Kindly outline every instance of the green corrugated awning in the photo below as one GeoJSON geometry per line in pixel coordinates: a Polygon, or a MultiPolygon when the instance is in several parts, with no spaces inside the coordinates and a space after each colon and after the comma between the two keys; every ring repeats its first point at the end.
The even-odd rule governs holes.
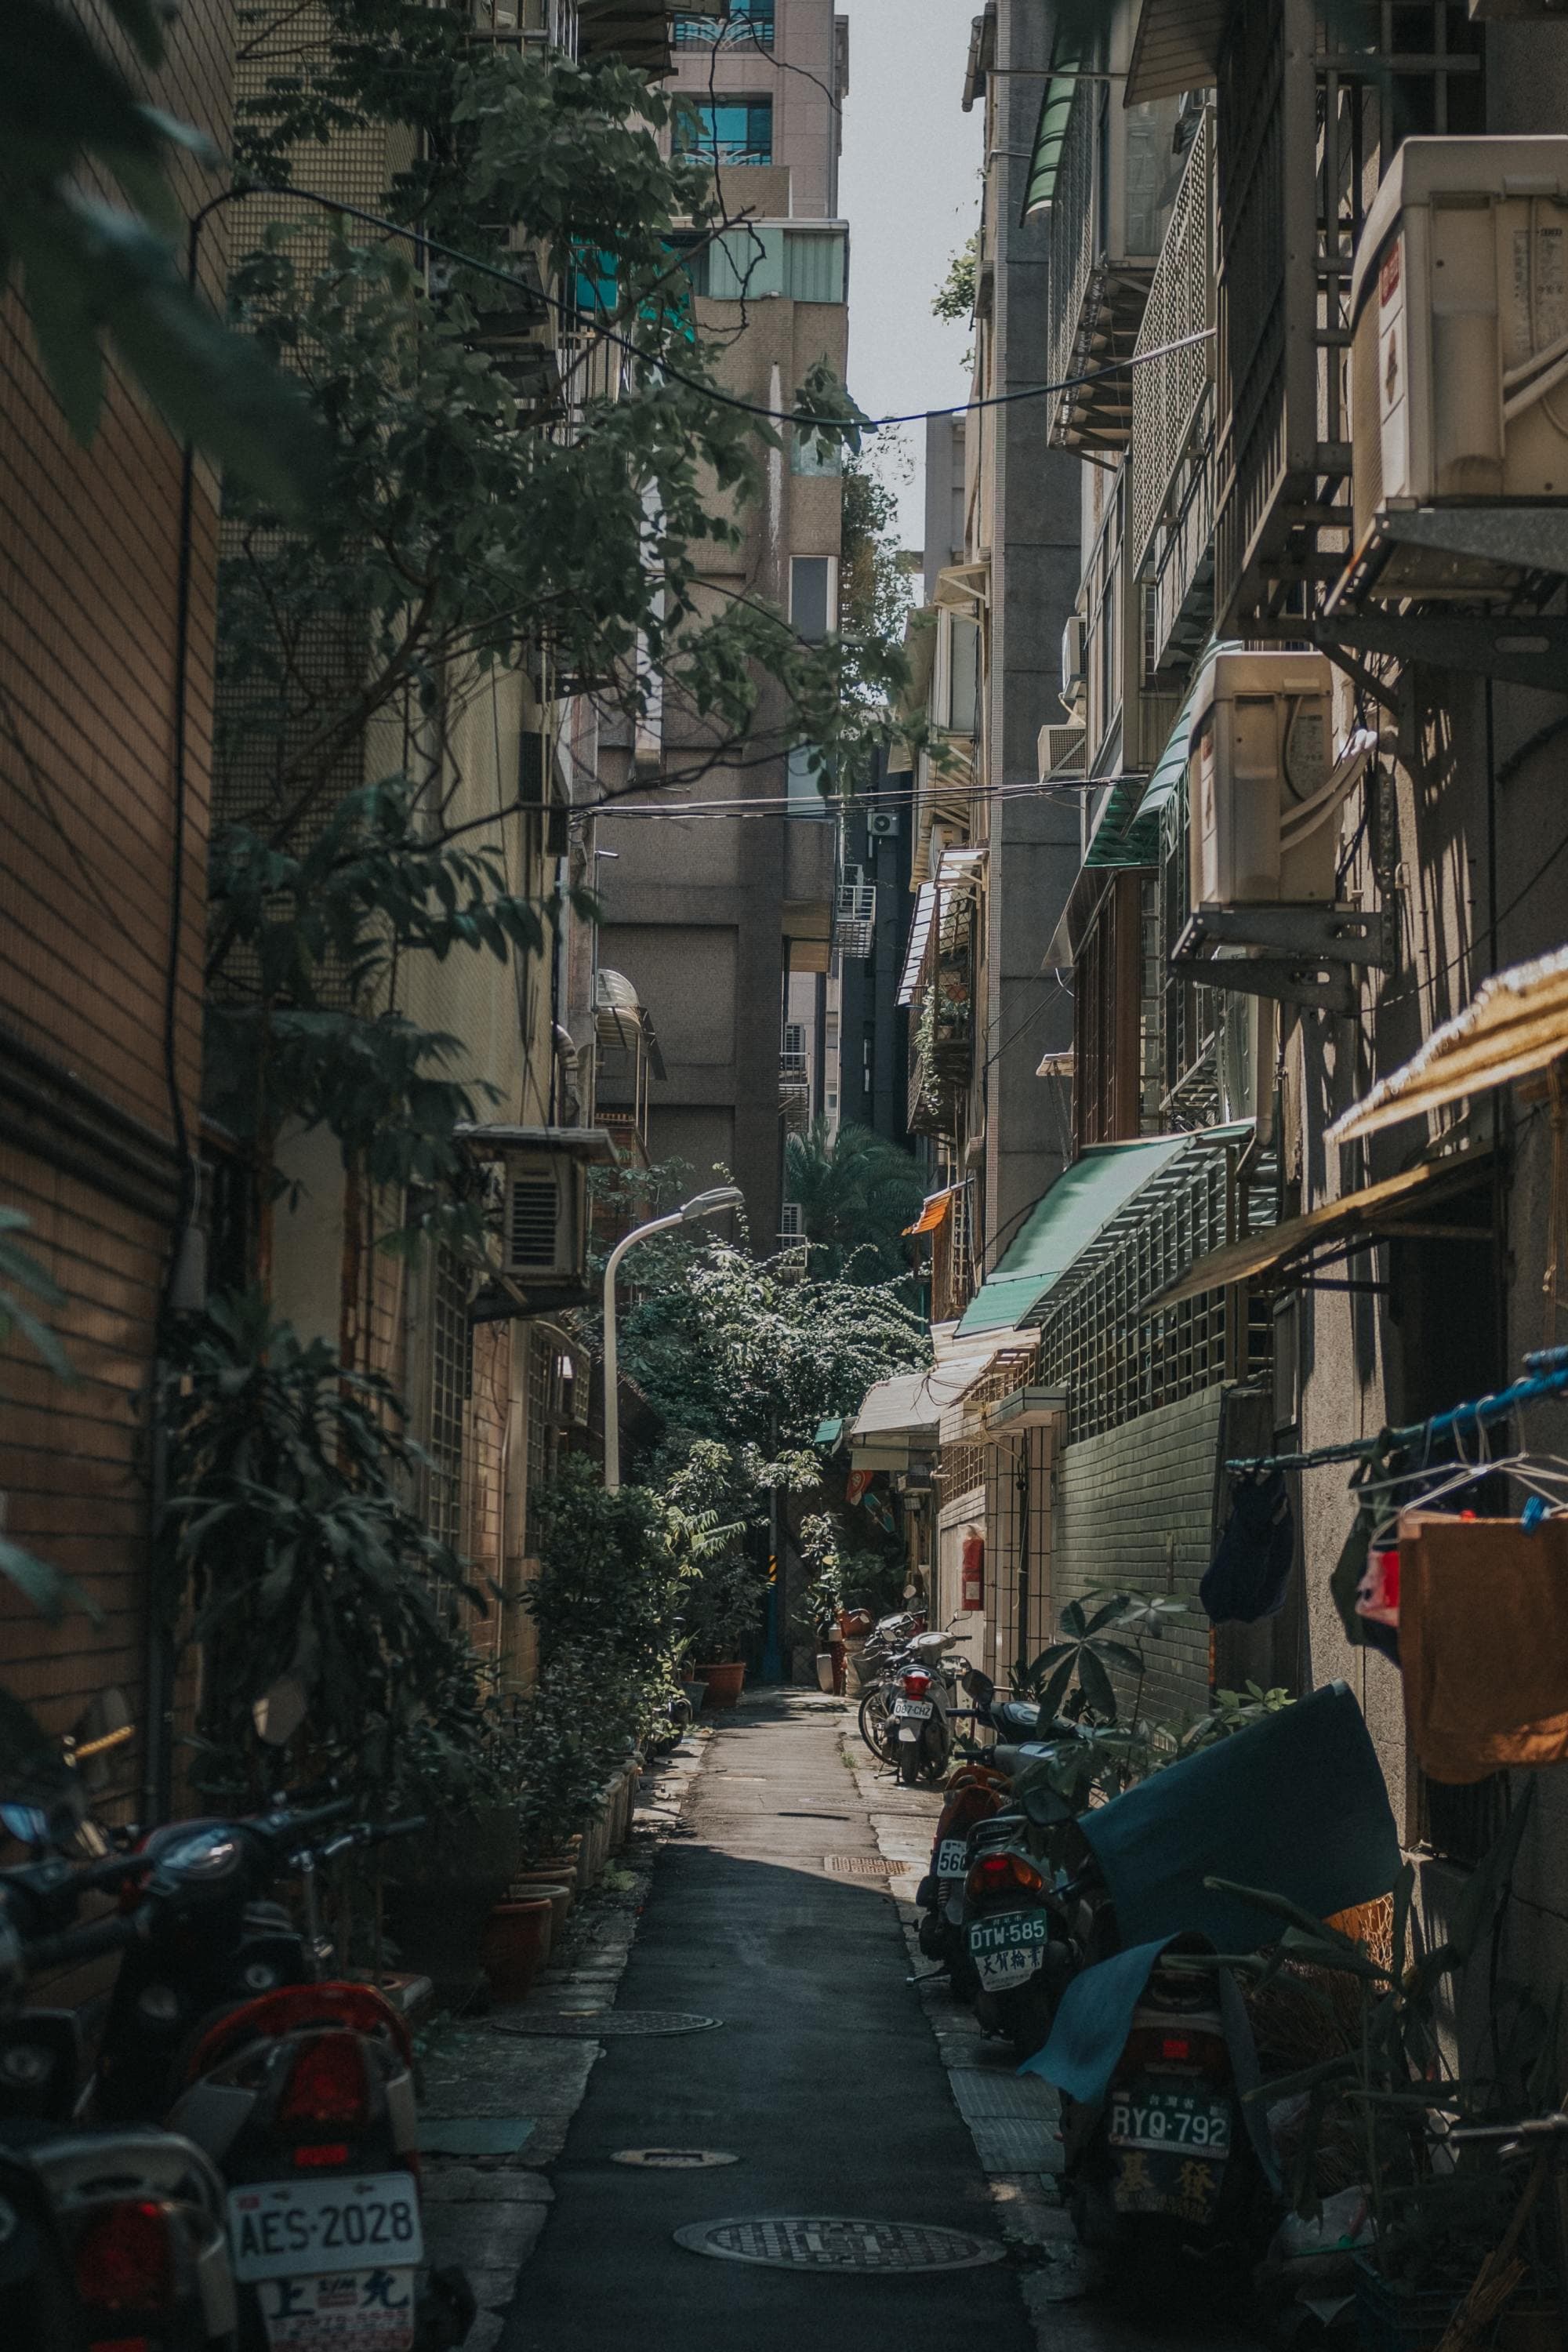
{"type": "Polygon", "coordinates": [[[1087,47],[1080,35],[1064,30],[1058,31],[1051,60],[1051,76],[1046,84],[1025,192],[1022,217],[1026,220],[1052,201],[1070,114],[1080,85],[1077,78],[1087,47]]]}
{"type": "Polygon", "coordinates": [[[959,1323],[958,1337],[1022,1325],[1110,1221],[1138,1189],[1192,1141],[1189,1136],[1176,1135],[1089,1147],[1036,1204],[994,1273],[983,1284],[959,1323]]]}
{"type": "Polygon", "coordinates": [[[1244,651],[1240,640],[1210,644],[1198,662],[1190,690],[1184,701],[1164,748],[1149,778],[1131,823],[1138,835],[1154,836],[1161,812],[1174,796],[1184,772],[1193,710],[1206,671],[1219,654],[1244,651]]]}
{"type": "Polygon", "coordinates": [[[1157,825],[1142,822],[1141,811],[1149,778],[1141,773],[1120,776],[1112,784],[1102,807],[1084,860],[1085,867],[1094,869],[1135,866],[1152,863],[1158,848],[1157,825]]]}

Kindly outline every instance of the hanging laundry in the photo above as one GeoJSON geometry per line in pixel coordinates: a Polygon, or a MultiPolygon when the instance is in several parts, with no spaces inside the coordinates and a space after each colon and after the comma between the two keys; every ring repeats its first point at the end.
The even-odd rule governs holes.
{"type": "Polygon", "coordinates": [[[1376,1516],[1365,1504],[1358,1510],[1331,1580],[1331,1591],[1347,1639],[1352,1645],[1373,1648],[1397,1664],[1400,1655],[1399,1634],[1392,1625],[1360,1614],[1356,1601],[1368,1574],[1371,1538],[1377,1527],[1376,1516]]]}
{"type": "Polygon", "coordinates": [[[1539,1767],[1568,1759],[1568,1519],[1552,1517],[1529,1531],[1516,1519],[1479,1519],[1411,1511],[1400,1517],[1400,1637],[1406,1713],[1413,1748],[1430,1779],[1447,1784],[1469,1784],[1508,1767],[1539,1767]]]}
{"type": "Polygon", "coordinates": [[[1294,1554],[1294,1520],[1284,1475],[1278,1471],[1233,1478],[1230,1490],[1230,1513],[1213,1560],[1200,1585],[1199,1599],[1212,1622],[1253,1622],[1279,1612],[1285,1603],[1294,1554]]]}

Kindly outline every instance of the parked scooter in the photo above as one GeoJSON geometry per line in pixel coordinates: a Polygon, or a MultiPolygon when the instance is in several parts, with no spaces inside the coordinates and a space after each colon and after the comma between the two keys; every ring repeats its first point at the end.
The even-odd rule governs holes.
{"type": "Polygon", "coordinates": [[[348,2336],[364,2352],[447,2352],[467,2334],[476,2305],[461,2271],[440,2271],[416,2294],[423,2240],[411,2043],[404,2020],[375,1988],[321,1976],[330,1954],[320,1935],[314,1903],[315,1872],[337,1855],[423,1826],[418,1819],[379,1827],[352,1823],[318,1844],[314,1834],[349,1810],[345,1800],[302,1811],[279,1807],[258,1819],[190,1821],[156,1832],[134,1858],[142,1937],[121,1964],[93,2084],[100,2115],[161,2116],[203,2148],[224,2175],[243,2351],[331,2352],[348,2336]],[[283,1875],[305,1880],[304,1929],[267,1898],[283,1875]]]}
{"type": "Polygon", "coordinates": [[[72,1916],[92,1876],[53,1860],[0,1874],[0,2342],[34,2352],[233,2352],[238,2315],[226,2231],[223,2183],[209,2158],[185,2137],[155,2128],[82,2126],[71,2121],[79,2073],[75,2019],[69,2012],[19,2010],[28,1979],[54,1969],[84,1965],[122,1948],[140,1933],[136,1923],[116,1916],[83,1928],[58,1930],[54,1921],[72,1916]]]}
{"type": "Polygon", "coordinates": [[[1219,1971],[1213,1959],[1171,1953],[1153,1968],[1102,2103],[1089,2108],[1067,2103],[1067,2164],[1074,2223],[1081,2242],[1108,2254],[1118,2284],[1142,2306],[1159,2308],[1204,2273],[1221,2280],[1247,2277],[1281,2218],[1282,2204],[1249,2136],[1238,2078],[1256,2080],[1257,2061],[1245,2004],[1237,1993],[1223,2010],[1219,1971]]]}

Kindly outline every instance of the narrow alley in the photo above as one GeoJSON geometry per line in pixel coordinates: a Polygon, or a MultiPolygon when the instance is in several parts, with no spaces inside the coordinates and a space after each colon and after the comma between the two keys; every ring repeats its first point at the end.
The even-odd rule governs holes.
{"type": "MultiPolygon", "coordinates": [[[[1189,2340],[1184,2328],[1137,2326],[1086,2284],[1053,2177],[1060,2159],[1054,2095],[1037,2078],[1019,2078],[1005,2045],[984,2040],[940,1980],[915,1990],[909,1898],[928,1858],[937,1796],[898,1788],[855,1743],[853,1713],[803,1691],[767,1691],[705,1736],[674,1832],[664,1843],[618,1987],[607,1979],[616,1961],[586,1959],[566,1989],[544,1988],[520,2011],[499,2010],[468,2038],[497,2055],[470,2078],[469,2096],[435,2104],[488,2109],[503,2064],[510,2103],[532,2097],[582,2099],[561,2146],[548,2121],[507,2171],[431,2164],[437,2255],[466,2252],[503,2291],[476,2325],[472,2344],[585,2352],[635,2338],[659,2352],[726,2352],[739,2341],[768,2352],[874,2331],[881,2342],[953,2335],[999,2352],[1129,2352],[1189,2340]],[[781,2226],[790,2219],[898,2225],[911,2261],[964,2258],[968,2241],[966,2267],[900,2270],[884,2237],[871,2265],[851,2234],[829,2263],[702,2259],[680,2241],[707,2223],[773,2221],[769,2251],[806,2238],[781,2226]],[[557,2000],[584,2013],[613,1999],[613,2015],[693,2031],[607,2032],[600,2043],[516,2032],[534,2011],[547,2029],[557,2000]],[[475,2234],[474,2203],[489,2187],[489,2242],[475,2234]],[[513,2288],[502,2266],[532,2247],[513,2288]],[[467,2209],[467,2235],[449,2226],[467,2209]]],[[[1206,2324],[1190,2340],[1245,2352],[1241,2341],[1206,2324]]]]}

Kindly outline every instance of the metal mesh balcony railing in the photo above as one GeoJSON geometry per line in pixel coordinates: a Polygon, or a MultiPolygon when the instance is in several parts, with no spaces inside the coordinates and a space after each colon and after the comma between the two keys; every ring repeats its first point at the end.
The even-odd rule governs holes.
{"type": "MultiPolygon", "coordinates": [[[[1136,368],[1132,379],[1133,405],[1129,471],[1129,551],[1135,571],[1141,571],[1157,524],[1177,484],[1213,375],[1212,344],[1196,343],[1136,368]]],[[[1200,116],[1153,277],[1135,352],[1140,355],[1202,332],[1214,323],[1214,261],[1212,225],[1213,142],[1210,116],[1200,116]]]]}

